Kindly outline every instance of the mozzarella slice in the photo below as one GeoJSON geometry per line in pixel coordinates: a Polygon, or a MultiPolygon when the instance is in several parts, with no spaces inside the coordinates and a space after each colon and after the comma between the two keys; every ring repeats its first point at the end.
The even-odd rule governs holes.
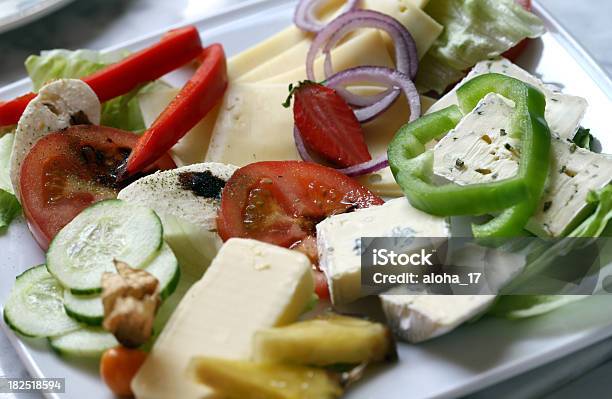
{"type": "Polygon", "coordinates": [[[253,336],[258,330],[294,322],[303,311],[313,296],[313,283],[310,260],[300,253],[253,240],[231,239],[222,248],[204,277],[191,287],[173,314],[132,382],[132,388],[137,399],[165,399],[169,398],[198,399],[213,397],[214,393],[209,388],[191,381],[185,373],[190,359],[196,356],[211,356],[229,359],[246,360],[251,357],[253,336]]]}
{"type": "MultiPolygon", "coordinates": [[[[457,127],[443,138],[434,148],[434,173],[458,184],[472,184],[504,179],[514,176],[518,171],[520,155],[520,141],[509,136],[510,124],[514,109],[514,103],[496,94],[489,94],[479,104],[474,111],[464,117],[457,127]],[[462,166],[457,168],[457,160],[461,160],[462,166]]],[[[570,230],[584,215],[587,210],[586,198],[589,191],[604,188],[612,179],[612,156],[594,153],[578,147],[567,140],[553,135],[550,173],[543,198],[537,211],[526,228],[534,233],[543,236],[560,237],[570,230]]]]}
{"type": "Polygon", "coordinates": [[[355,212],[331,216],[317,225],[317,243],[320,265],[327,278],[333,304],[337,305],[351,302],[361,297],[361,266],[360,243],[361,237],[448,237],[450,233],[448,219],[436,217],[420,211],[412,207],[406,198],[399,198],[389,201],[381,206],[357,210],[355,212]]]}
{"type": "Polygon", "coordinates": [[[81,80],[73,79],[62,79],[50,83],[42,87],[36,97],[29,103],[21,117],[16,128],[10,163],[10,173],[11,181],[16,196],[20,198],[19,184],[21,164],[31,149],[41,138],[50,133],[59,131],[76,124],[90,123],[96,125],[100,123],[101,106],[97,96],[89,86],[81,80]]]}
{"type": "Polygon", "coordinates": [[[142,178],[125,188],[118,194],[117,198],[153,209],[161,218],[164,229],[164,237],[177,256],[184,272],[194,279],[198,279],[216,254],[221,244],[221,240],[216,233],[216,217],[220,206],[221,190],[237,168],[231,165],[212,163],[204,163],[156,173],[142,178]]]}
{"type": "Polygon", "coordinates": [[[552,132],[553,132],[563,139],[573,138],[586,112],[588,104],[585,98],[565,94],[552,90],[539,79],[506,59],[501,58],[488,61],[483,61],[477,64],[463,81],[430,108],[429,113],[440,110],[454,104],[458,104],[456,89],[460,87],[464,83],[480,75],[490,73],[498,73],[513,77],[529,84],[540,90],[546,97],[546,119],[552,132]]]}

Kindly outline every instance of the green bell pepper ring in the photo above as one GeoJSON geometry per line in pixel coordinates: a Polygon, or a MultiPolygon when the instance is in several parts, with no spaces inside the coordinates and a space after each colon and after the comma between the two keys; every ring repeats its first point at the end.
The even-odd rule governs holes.
{"type": "Polygon", "coordinates": [[[487,74],[478,77],[463,85],[457,93],[462,110],[467,113],[471,111],[486,94],[496,92],[515,102],[515,110],[511,134],[521,137],[522,152],[519,171],[515,177],[499,181],[462,186],[453,183],[440,186],[433,185],[430,180],[433,175],[433,153],[424,146],[434,139],[441,138],[458,124],[463,115],[456,105],[423,117],[401,128],[389,146],[388,153],[391,169],[398,183],[413,206],[425,212],[440,216],[469,215],[481,215],[506,210],[499,216],[483,226],[474,226],[474,235],[481,237],[507,236],[520,233],[537,206],[548,174],[550,150],[550,132],[544,118],[545,98],[539,91],[518,80],[500,74],[487,74]]]}

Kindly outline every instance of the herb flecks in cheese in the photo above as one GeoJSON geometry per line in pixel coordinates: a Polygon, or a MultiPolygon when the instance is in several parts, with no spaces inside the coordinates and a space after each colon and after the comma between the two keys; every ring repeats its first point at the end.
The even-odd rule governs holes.
{"type": "MultiPolygon", "coordinates": [[[[504,58],[494,59],[496,60],[483,61],[477,64],[463,81],[453,90],[447,94],[429,109],[428,113],[434,112],[442,109],[454,104],[458,104],[456,89],[466,82],[477,76],[489,73],[498,73],[513,77],[531,85],[542,91],[546,98],[546,119],[550,127],[552,132],[563,138],[572,138],[578,129],[587,109],[588,103],[584,98],[561,93],[552,89],[538,78],[530,74],[526,71],[504,58]]],[[[480,109],[477,112],[484,116],[486,110],[480,109]]]]}
{"type": "MultiPolygon", "coordinates": [[[[465,116],[456,128],[438,143],[434,150],[434,173],[456,183],[466,185],[513,177],[518,171],[520,156],[520,140],[509,136],[512,115],[514,111],[514,103],[496,94],[489,94],[480,103],[477,108],[483,115],[475,111],[465,116]],[[491,144],[481,138],[485,134],[491,139],[491,144]],[[458,158],[462,161],[462,168],[457,167],[458,158]]],[[[589,191],[601,189],[612,180],[612,157],[591,152],[575,146],[572,142],[553,135],[552,144],[551,171],[540,206],[528,225],[529,230],[539,235],[557,237],[568,231],[581,216],[587,206],[586,199],[589,191]]]]}

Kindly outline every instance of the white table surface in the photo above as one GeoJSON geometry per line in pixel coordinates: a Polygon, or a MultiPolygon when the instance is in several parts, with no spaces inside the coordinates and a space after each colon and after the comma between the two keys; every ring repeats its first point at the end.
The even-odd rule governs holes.
{"type": "MultiPolygon", "coordinates": [[[[78,0],[67,7],[41,20],[0,36],[0,87],[25,76],[23,62],[28,55],[36,53],[43,49],[60,48],[85,48],[100,49],[138,37],[173,24],[192,20],[245,1],[241,0],[78,0]]],[[[520,398],[543,397],[550,399],[598,398],[609,397],[612,386],[612,340],[608,340],[564,359],[525,374],[476,394],[472,398],[520,398]]],[[[612,1],[608,0],[540,0],[587,49],[602,66],[612,76],[612,25],[609,20],[612,15],[612,1]]],[[[0,332],[0,376],[26,377],[27,373],[4,334],[0,332]]],[[[41,395],[31,394],[16,395],[0,394],[1,399],[39,399],[41,395]]]]}

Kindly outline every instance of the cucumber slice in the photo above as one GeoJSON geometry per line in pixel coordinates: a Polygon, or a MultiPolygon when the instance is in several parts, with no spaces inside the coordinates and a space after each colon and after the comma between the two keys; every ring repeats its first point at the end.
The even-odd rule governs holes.
{"type": "Polygon", "coordinates": [[[64,304],[67,314],[74,319],[90,326],[101,326],[103,321],[104,315],[103,305],[100,294],[95,294],[83,296],[77,296],[66,290],[64,293],[64,304]]]}
{"type": "Polygon", "coordinates": [[[163,230],[161,222],[155,212],[147,208],[133,205],[119,200],[107,200],[95,204],[81,213],[59,232],[52,242],[47,253],[47,267],[50,273],[74,293],[83,295],[101,292],[101,277],[104,272],[114,272],[113,259],[120,260],[135,268],[144,267],[156,256],[163,243],[163,230]]]}
{"type": "Polygon", "coordinates": [[[49,338],[49,343],[52,349],[60,355],[65,356],[92,357],[96,357],[101,356],[103,352],[120,344],[112,334],[100,328],[82,328],[80,329],[60,336],[49,338]]]}
{"type": "Polygon", "coordinates": [[[176,256],[168,244],[164,243],[159,254],[146,268],[146,270],[158,279],[159,283],[161,300],[164,300],[176,290],[180,277],[180,268],[176,256]]]}
{"type": "Polygon", "coordinates": [[[11,328],[23,335],[33,337],[43,337],[60,335],[80,328],[79,324],[67,315],[63,305],[63,289],[59,282],[49,273],[44,264],[27,270],[16,278],[16,282],[4,307],[4,319],[11,328]]]}
{"type": "MultiPolygon", "coordinates": [[[[176,290],[180,276],[180,269],[176,258],[170,247],[165,242],[158,256],[147,266],[146,270],[155,276],[159,280],[161,300],[164,300],[176,290]]],[[[101,298],[99,294],[84,296],[75,295],[66,290],[64,293],[64,305],[68,314],[75,319],[91,326],[100,326],[103,320],[104,314],[101,298]]]]}

